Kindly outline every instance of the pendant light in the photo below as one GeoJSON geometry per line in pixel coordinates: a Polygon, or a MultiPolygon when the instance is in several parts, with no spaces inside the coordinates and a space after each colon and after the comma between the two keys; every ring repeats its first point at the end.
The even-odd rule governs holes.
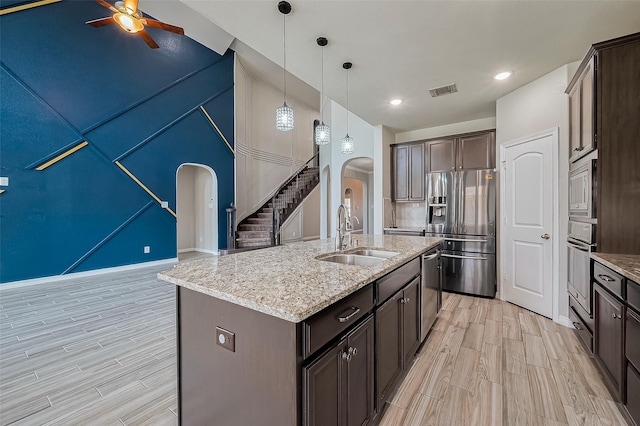
{"type": "Polygon", "coordinates": [[[278,4],[278,9],[283,15],[283,75],[284,97],[284,104],[276,109],[276,128],[281,131],[289,131],[293,130],[294,120],[293,110],[286,104],[286,15],[290,13],[292,9],[291,4],[286,1],[280,1],[278,4]]]}
{"type": "Polygon", "coordinates": [[[347,110],[347,131],[346,136],[342,138],[341,142],[342,142],[341,150],[343,154],[352,154],[354,147],[354,139],[349,136],[349,70],[352,66],[352,62],[345,62],[342,67],[347,70],[347,106],[346,104],[347,110]]]}
{"type": "Polygon", "coordinates": [[[320,111],[321,119],[320,124],[317,125],[315,129],[315,143],[318,145],[327,145],[330,141],[330,127],[325,124],[323,120],[323,108],[324,100],[323,87],[324,75],[324,47],[329,43],[325,37],[319,37],[316,41],[321,48],[322,54],[321,65],[322,63],[321,72],[321,84],[320,111]]]}

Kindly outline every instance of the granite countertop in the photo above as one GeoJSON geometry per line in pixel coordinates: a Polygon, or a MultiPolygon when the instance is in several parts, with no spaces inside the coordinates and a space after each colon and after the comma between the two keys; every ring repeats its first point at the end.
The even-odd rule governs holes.
{"type": "Polygon", "coordinates": [[[591,258],[639,284],[640,284],[640,255],[617,254],[601,253],[591,253],[591,258]]]}
{"type": "Polygon", "coordinates": [[[374,266],[364,266],[346,265],[317,260],[317,256],[335,252],[334,239],[328,239],[296,243],[224,256],[180,262],[171,269],[158,274],[159,279],[292,322],[300,322],[370,283],[411,259],[441,243],[442,239],[434,238],[381,235],[359,235],[351,238],[358,241],[359,247],[376,248],[401,253],[374,266]]]}

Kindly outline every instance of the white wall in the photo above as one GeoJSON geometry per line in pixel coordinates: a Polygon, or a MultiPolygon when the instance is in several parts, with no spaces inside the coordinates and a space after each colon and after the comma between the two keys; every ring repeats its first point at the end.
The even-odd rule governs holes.
{"type": "MultiPolygon", "coordinates": [[[[568,214],[567,197],[567,190],[569,131],[569,104],[568,97],[564,92],[578,65],[577,62],[559,68],[497,100],[496,113],[496,122],[497,164],[501,164],[500,151],[499,146],[538,133],[555,128],[559,129],[557,169],[558,194],[557,205],[558,216],[554,220],[559,234],[553,236],[554,258],[554,287],[557,292],[558,307],[553,320],[560,320],[568,315],[567,282],[567,253],[565,247],[568,214]]],[[[500,291],[502,274],[498,276],[498,291],[500,291]]],[[[502,218],[502,212],[498,204],[499,214],[502,218]]],[[[498,270],[500,271],[500,262],[498,258],[498,270]]]]}
{"type": "Polygon", "coordinates": [[[374,226],[374,233],[379,234],[383,234],[383,228],[391,226],[391,211],[392,207],[391,198],[391,146],[396,140],[396,135],[388,128],[384,126],[376,126],[374,129],[374,173],[373,200],[377,213],[373,216],[374,226]]]}
{"type": "Polygon", "coordinates": [[[195,167],[184,166],[178,169],[177,180],[177,225],[178,247],[178,252],[185,251],[191,251],[195,249],[195,223],[193,219],[195,215],[194,211],[195,205],[195,188],[194,181],[195,167]]]}
{"type": "MultiPolygon", "coordinates": [[[[325,167],[329,167],[329,179],[321,173],[321,229],[321,238],[334,237],[336,225],[335,214],[338,207],[342,202],[342,175],[344,164],[351,159],[362,157],[374,159],[374,127],[349,111],[349,134],[354,140],[354,153],[347,155],[341,153],[341,139],[347,134],[347,109],[329,99],[325,105],[325,117],[330,117],[329,122],[325,119],[325,123],[331,126],[331,143],[320,147],[320,170],[325,170],[325,167]],[[331,185],[330,190],[327,185],[331,185]]],[[[378,209],[374,199],[374,220],[378,209]]],[[[375,159],[374,162],[374,175],[380,171],[375,169],[375,159]]]]}
{"type": "Polygon", "coordinates": [[[289,243],[299,241],[307,241],[319,238],[320,226],[320,186],[318,184],[281,226],[280,236],[282,243],[289,243]]]}
{"type": "Polygon", "coordinates": [[[275,128],[275,111],[283,102],[283,92],[250,76],[236,57],[235,68],[235,118],[236,176],[236,205],[238,222],[252,213],[270,197],[275,189],[312,157],[314,151],[313,140],[313,121],[319,117],[319,112],[288,96],[287,103],[294,111],[294,129],[289,132],[281,132],[275,128]]]}
{"type": "Polygon", "coordinates": [[[407,142],[435,138],[439,137],[485,130],[494,129],[496,126],[496,116],[487,118],[450,124],[441,126],[420,129],[396,134],[395,143],[407,142]]]}

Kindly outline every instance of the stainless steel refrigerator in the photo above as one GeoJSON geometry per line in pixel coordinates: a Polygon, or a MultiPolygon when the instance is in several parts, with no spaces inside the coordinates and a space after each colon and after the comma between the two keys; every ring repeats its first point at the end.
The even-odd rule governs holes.
{"type": "Polygon", "coordinates": [[[496,226],[496,174],[494,169],[428,173],[426,179],[426,235],[444,238],[441,257],[443,270],[442,290],[495,298],[496,286],[495,230],[496,226]]]}

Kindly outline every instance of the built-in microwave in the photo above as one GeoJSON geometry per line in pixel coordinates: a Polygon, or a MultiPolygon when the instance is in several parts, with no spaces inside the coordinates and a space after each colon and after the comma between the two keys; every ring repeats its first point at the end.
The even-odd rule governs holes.
{"type": "Polygon", "coordinates": [[[577,218],[590,219],[596,218],[596,159],[591,159],[579,165],[574,164],[575,168],[569,172],[569,216],[577,218]]]}

